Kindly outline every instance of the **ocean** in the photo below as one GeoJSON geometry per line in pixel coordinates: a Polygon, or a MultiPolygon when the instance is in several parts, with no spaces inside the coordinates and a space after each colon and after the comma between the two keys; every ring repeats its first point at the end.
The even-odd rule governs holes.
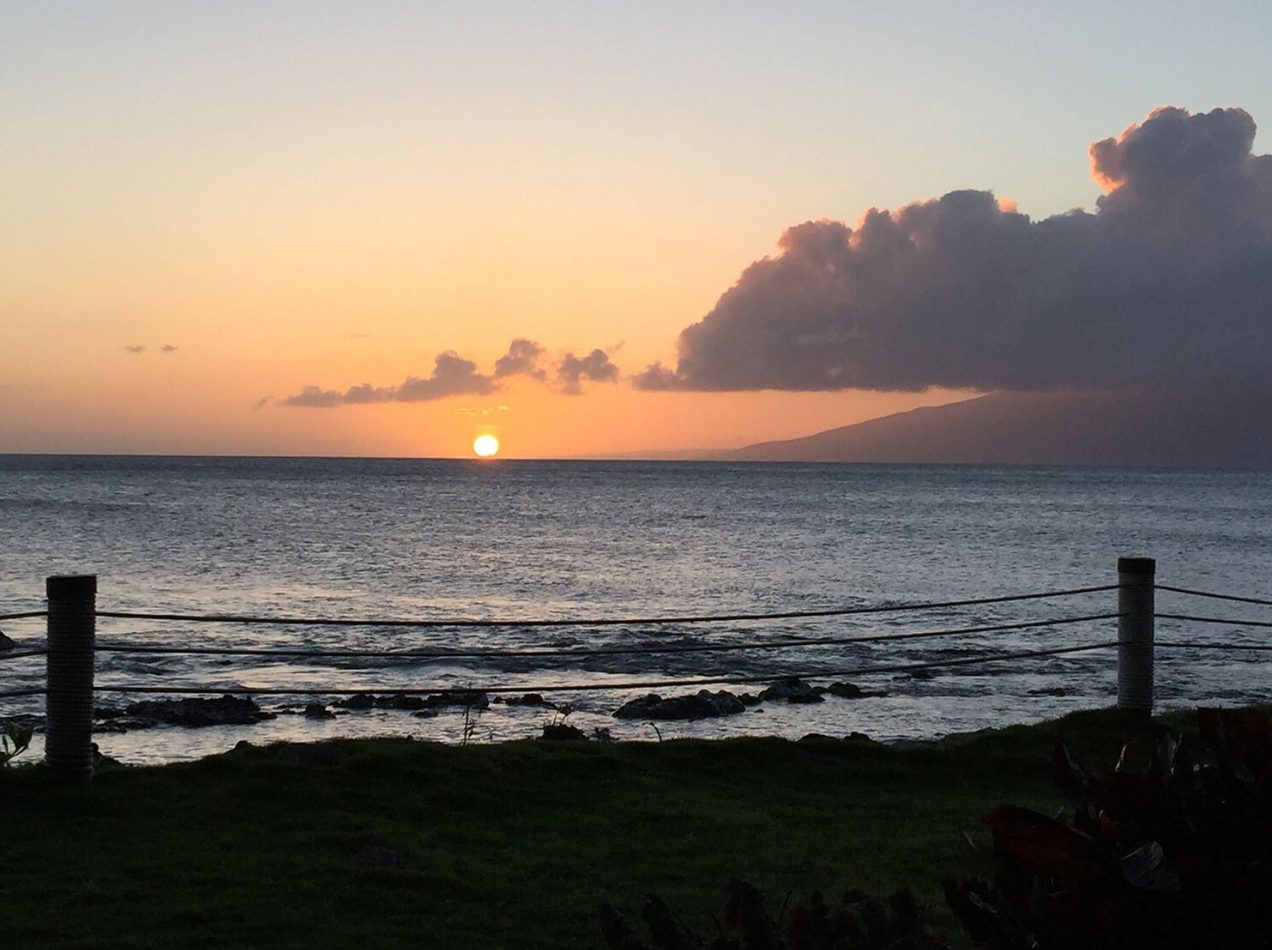
{"type": "MultiPolygon", "coordinates": [[[[984,598],[1114,584],[1118,556],[1156,557],[1158,583],[1272,600],[1272,477],[1267,473],[1065,468],[742,463],[0,456],[0,614],[42,609],[47,575],[96,573],[99,610],[391,620],[632,620],[603,627],[322,627],[99,619],[99,644],[331,651],[499,650],[496,657],[311,657],[98,653],[97,686],[317,690],[321,695],[256,697],[276,718],[253,725],[104,732],[94,737],[103,752],[127,762],[168,762],[224,751],[236,743],[389,734],[453,742],[525,739],[555,720],[622,739],[859,732],[883,741],[920,738],[1041,719],[1114,702],[1114,651],[1104,650],[913,672],[869,670],[1113,640],[1114,619],[943,637],[844,643],[844,639],[980,627],[1112,613],[1116,591],[924,611],[722,622],[646,624],[644,618],[815,611],[984,598]],[[754,693],[792,672],[819,686],[844,681],[886,695],[803,704],[769,701],[732,716],[688,722],[615,719],[617,706],[650,690],[615,687],[652,681],[663,696],[697,692],[679,681],[741,677],[754,682],[704,687],[754,693]],[[435,689],[537,691],[570,711],[493,702],[486,708],[345,710],[320,721],[299,714],[307,702],[333,703],[349,690],[435,689]],[[710,652],[596,652],[665,647],[730,646],[710,652]],[[775,648],[765,645],[792,639],[830,641],[775,648]],[[552,648],[560,655],[507,655],[552,648]]],[[[1267,701],[1267,657],[1255,651],[1162,649],[1156,658],[1159,707],[1267,701]]],[[[1158,639],[1252,645],[1268,641],[1264,627],[1158,620],[1158,639]]],[[[1272,608],[1200,599],[1159,591],[1159,612],[1272,622],[1272,608]]],[[[43,685],[43,660],[0,657],[0,692],[43,685]]],[[[45,622],[33,618],[0,623],[20,646],[41,646],[45,622]]],[[[43,700],[0,698],[0,716],[40,716],[43,700]]],[[[102,691],[97,703],[115,709],[140,697],[102,691]]]]}

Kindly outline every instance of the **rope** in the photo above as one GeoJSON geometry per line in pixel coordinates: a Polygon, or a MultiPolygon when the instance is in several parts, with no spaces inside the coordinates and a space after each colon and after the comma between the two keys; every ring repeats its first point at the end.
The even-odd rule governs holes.
{"type": "Polygon", "coordinates": [[[259,617],[244,615],[193,615],[107,611],[96,611],[96,616],[119,619],[287,625],[441,628],[548,627],[687,624],[827,617],[953,608],[1068,596],[1120,589],[1118,584],[1046,592],[941,602],[926,602],[885,606],[778,612],[638,618],[593,618],[562,620],[475,620],[471,619],[427,620],[374,620],[280,617],[259,617]]]}
{"type": "Polygon", "coordinates": [[[1267,628],[1272,628],[1272,622],[1266,622],[1220,618],[1203,617],[1186,615],[1158,613],[1154,616],[1160,619],[1167,619],[1206,623],[1267,628]]]}
{"type": "Polygon", "coordinates": [[[0,692],[0,699],[14,698],[38,695],[44,695],[46,691],[42,686],[37,688],[31,688],[20,690],[0,692]]]}
{"type": "Polygon", "coordinates": [[[6,614],[0,614],[0,621],[41,617],[47,616],[47,610],[24,612],[6,614]]]}
{"type": "Polygon", "coordinates": [[[1008,624],[969,627],[949,630],[836,638],[794,638],[761,643],[678,645],[659,645],[576,650],[570,649],[536,648],[521,650],[481,649],[448,651],[444,650],[414,650],[392,651],[227,648],[140,645],[98,644],[95,650],[102,652],[178,655],[263,656],[314,658],[469,659],[527,658],[532,657],[585,657],[737,651],[822,646],[832,646],[966,635],[991,632],[1000,632],[1118,618],[1119,614],[1111,613],[1008,624]]]}
{"type": "Polygon", "coordinates": [[[483,692],[487,693],[624,691],[639,689],[670,688],[724,684],[743,685],[795,676],[823,678],[891,673],[1051,656],[1114,647],[1118,645],[1116,641],[1051,649],[986,655],[978,657],[919,663],[831,670],[819,670],[773,675],[729,676],[674,680],[534,686],[471,686],[451,688],[370,689],[304,688],[259,688],[128,686],[95,686],[95,692],[161,694],[306,695],[372,695],[388,693],[394,695],[427,695],[483,692]]]}
{"type": "Polygon", "coordinates": [[[1216,649],[1236,651],[1272,651],[1272,645],[1237,644],[1221,643],[1162,642],[1157,642],[1153,645],[1157,647],[1172,649],[1216,649]]]}
{"type": "Polygon", "coordinates": [[[1245,597],[1215,593],[1163,585],[1155,585],[1155,589],[1160,590],[1195,596],[1222,600],[1256,604],[1266,606],[1272,606],[1272,600],[1245,597]]]}
{"type": "Polygon", "coordinates": [[[0,653],[0,661],[29,657],[44,656],[49,652],[45,649],[35,649],[25,651],[5,653],[0,653]]]}

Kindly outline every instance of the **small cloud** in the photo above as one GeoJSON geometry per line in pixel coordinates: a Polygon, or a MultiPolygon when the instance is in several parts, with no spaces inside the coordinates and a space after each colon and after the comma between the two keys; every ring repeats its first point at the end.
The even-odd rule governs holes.
{"type": "Polygon", "coordinates": [[[618,369],[609,359],[608,355],[600,349],[595,349],[585,357],[577,357],[572,353],[567,353],[557,366],[557,388],[561,393],[569,395],[580,395],[583,391],[581,383],[585,380],[596,382],[615,382],[618,378],[618,369]]]}
{"type": "Polygon", "coordinates": [[[471,417],[487,417],[498,413],[509,412],[509,407],[505,405],[500,405],[493,408],[461,407],[455,410],[456,415],[471,417]]]}
{"type": "Polygon", "coordinates": [[[170,354],[176,352],[178,348],[174,345],[169,344],[165,344],[161,349],[161,354],[170,354]]]}
{"type": "Polygon", "coordinates": [[[508,354],[499,358],[495,364],[494,378],[498,379],[517,374],[525,375],[541,382],[546,380],[546,372],[537,367],[536,363],[544,349],[538,344],[523,337],[511,341],[508,354]]]}
{"type": "Polygon", "coordinates": [[[687,388],[685,379],[675,371],[662,365],[661,361],[656,361],[645,370],[635,375],[632,380],[636,388],[648,391],[673,391],[687,388]]]}
{"type": "Polygon", "coordinates": [[[351,387],[342,393],[335,390],[324,390],[312,385],[304,387],[301,392],[283,400],[284,405],[296,407],[327,408],[343,405],[395,402],[426,402],[457,395],[487,395],[495,391],[496,385],[491,377],[476,372],[476,364],[451,351],[446,351],[436,356],[434,371],[429,378],[409,377],[397,387],[374,387],[366,383],[351,387]]]}
{"type": "Polygon", "coordinates": [[[269,405],[274,402],[274,398],[271,396],[265,396],[255,402],[252,407],[255,410],[259,410],[269,405]]]}
{"type": "Polygon", "coordinates": [[[144,353],[146,349],[145,345],[135,344],[128,344],[130,345],[125,345],[123,349],[130,354],[138,355],[144,353]]]}

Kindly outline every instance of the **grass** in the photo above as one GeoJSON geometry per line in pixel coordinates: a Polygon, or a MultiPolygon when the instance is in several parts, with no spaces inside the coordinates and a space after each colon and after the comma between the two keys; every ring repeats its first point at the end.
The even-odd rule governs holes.
{"type": "Polygon", "coordinates": [[[53,784],[39,767],[0,770],[0,943],[8,947],[75,948],[555,948],[601,947],[595,905],[608,900],[636,922],[645,893],[657,892],[703,933],[731,875],[745,877],[766,893],[775,916],[786,895],[803,902],[814,888],[833,896],[853,886],[881,896],[907,884],[927,903],[934,930],[958,932],[938,893],[941,876],[964,873],[958,836],[997,803],[1011,802],[1053,812],[1061,803],[1049,783],[1049,756],[1057,730],[1087,756],[1115,757],[1123,732],[1114,711],[1074,713],[1061,721],[898,747],[862,741],[753,739],[627,744],[517,742],[463,747],[389,739],[241,749],[193,763],[145,768],[107,767],[85,787],[53,784]],[[404,866],[375,866],[376,847],[404,856],[404,866]]]}

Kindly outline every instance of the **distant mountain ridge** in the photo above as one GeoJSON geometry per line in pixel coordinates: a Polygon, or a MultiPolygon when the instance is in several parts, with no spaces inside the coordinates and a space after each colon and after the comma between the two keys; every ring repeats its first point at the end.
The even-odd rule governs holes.
{"type": "Polygon", "coordinates": [[[1166,393],[1108,392],[996,393],[949,405],[916,409],[795,439],[759,443],[719,454],[718,458],[744,460],[1130,466],[1272,469],[1272,391],[1215,393],[1179,390],[1166,393]]]}

